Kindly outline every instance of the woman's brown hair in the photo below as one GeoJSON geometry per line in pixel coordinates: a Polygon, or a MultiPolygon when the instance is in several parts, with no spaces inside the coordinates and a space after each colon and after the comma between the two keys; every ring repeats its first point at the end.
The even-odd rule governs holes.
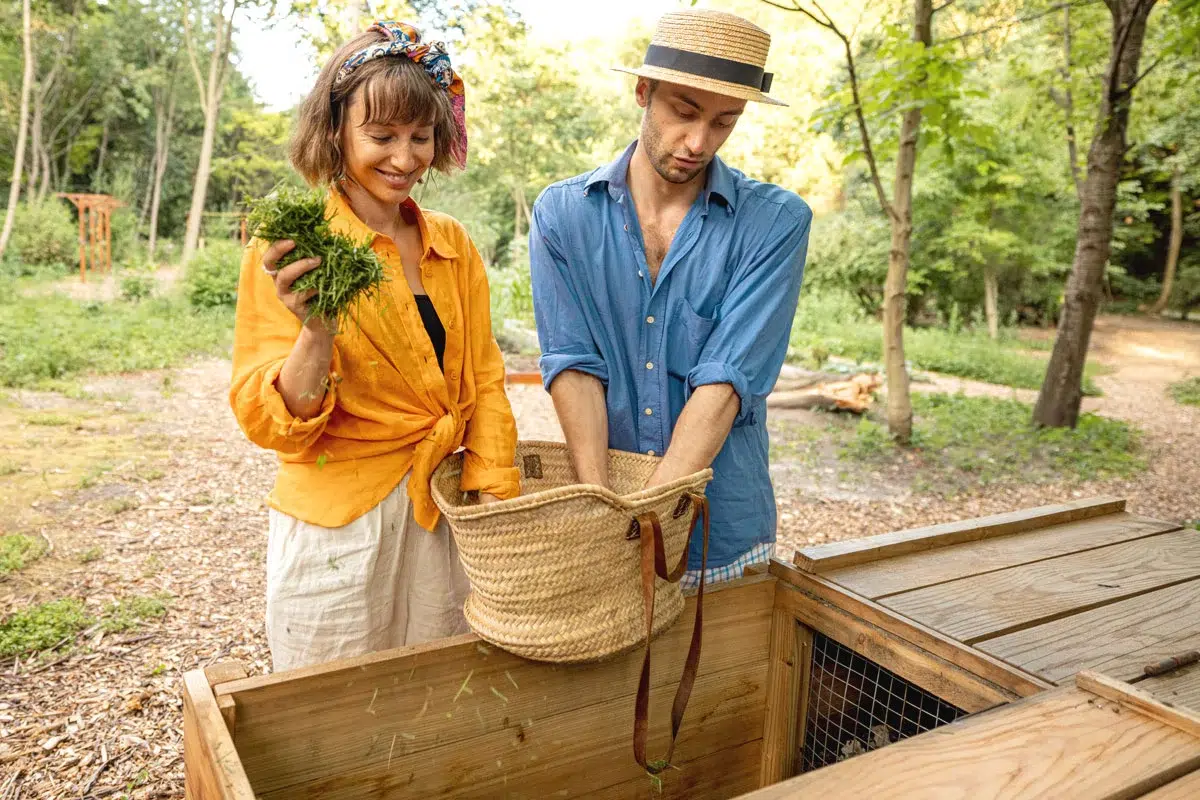
{"type": "Polygon", "coordinates": [[[311,186],[323,186],[343,176],[342,127],[347,122],[349,105],[359,95],[365,104],[364,123],[390,123],[409,124],[417,121],[434,126],[435,153],[431,168],[447,173],[452,164],[451,149],[456,135],[449,96],[422,67],[403,55],[378,57],[360,66],[335,87],[334,80],[342,64],[361,49],[387,40],[387,35],[379,31],[367,31],[355,37],[341,47],[324,66],[313,89],[302,103],[289,151],[291,163],[311,186]]]}

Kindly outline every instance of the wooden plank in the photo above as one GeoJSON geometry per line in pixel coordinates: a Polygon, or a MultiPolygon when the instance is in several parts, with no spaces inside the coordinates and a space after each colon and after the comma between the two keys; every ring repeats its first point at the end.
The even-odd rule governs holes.
{"type": "Polygon", "coordinates": [[[1120,680],[1141,676],[1144,665],[1200,646],[1200,580],[1194,580],[1103,606],[1078,614],[980,642],[978,648],[1055,683],[1061,682],[1083,669],[1093,669],[1120,680]]]}
{"type": "MultiPolygon", "coordinates": [[[[661,775],[661,786],[644,776],[582,796],[588,800],[715,800],[727,800],[757,789],[763,745],[762,740],[754,740],[737,746],[721,750],[681,765],[679,770],[668,770],[661,775]]],[[[512,794],[512,800],[533,795],[512,794]]]]}
{"type": "Polygon", "coordinates": [[[805,572],[826,573],[833,570],[965,542],[1017,533],[1124,511],[1125,501],[1117,498],[1101,497],[1011,512],[920,528],[882,534],[875,536],[836,542],[801,549],[795,554],[794,564],[805,572]]]}
{"type": "MultiPolygon", "coordinates": [[[[211,687],[227,682],[246,678],[248,673],[244,665],[237,661],[229,661],[214,664],[204,668],[205,677],[211,687]]],[[[218,708],[231,735],[236,732],[236,704],[232,697],[225,695],[217,697],[218,708]]]]}
{"type": "MultiPolygon", "coordinates": [[[[488,800],[509,793],[532,798],[578,796],[637,779],[649,780],[633,758],[631,740],[634,711],[633,693],[609,701],[527,721],[511,720],[507,726],[471,738],[415,750],[394,734],[378,737],[375,750],[355,765],[343,763],[338,771],[317,779],[258,791],[263,800],[303,799],[354,800],[370,795],[403,798],[453,797],[457,800],[488,800]]],[[[709,673],[696,681],[676,748],[677,760],[682,764],[761,737],[765,708],[767,665],[765,659],[718,673],[709,673]]],[[[668,741],[673,691],[658,691],[651,696],[648,756],[655,759],[664,752],[668,741]]],[[[474,719],[474,708],[495,704],[495,699],[478,694],[461,702],[463,715],[474,719]]]]}
{"type": "Polygon", "coordinates": [[[255,800],[255,795],[240,762],[230,734],[219,711],[209,683],[202,670],[195,670],[184,674],[184,750],[185,792],[188,800],[255,800]]]}
{"type": "Polygon", "coordinates": [[[1200,577],[1200,531],[1186,529],[1114,545],[899,594],[883,600],[882,605],[969,644],[979,642],[1189,580],[1200,577]]]}
{"type": "Polygon", "coordinates": [[[1119,681],[1097,672],[1085,670],[1075,675],[1075,684],[1079,688],[1104,698],[1131,708],[1141,714],[1177,729],[1200,740],[1200,714],[1183,707],[1172,707],[1163,703],[1159,698],[1138,686],[1119,681]]]}
{"type": "MultiPolygon", "coordinates": [[[[469,636],[453,641],[347,660],[278,676],[256,677],[218,687],[237,701],[238,752],[260,794],[296,783],[313,782],[386,760],[392,736],[399,736],[397,747],[404,754],[418,753],[491,733],[512,737],[531,722],[612,701],[625,701],[636,688],[643,656],[638,650],[599,664],[556,665],[527,661],[469,636]]],[[[742,666],[766,668],[775,580],[768,575],[717,587],[705,597],[705,635],[699,673],[702,677],[742,666]]],[[[691,636],[695,598],[689,598],[680,620],[653,643],[651,681],[654,697],[671,695],[678,681],[691,636]]],[[[632,733],[632,710],[630,706],[623,754],[631,762],[629,739],[632,733]]],[[[690,706],[684,727],[697,718],[690,706]]]]}
{"type": "MultiPolygon", "coordinates": [[[[999,688],[1000,695],[1008,698],[1023,697],[1051,688],[1053,684],[982,652],[969,648],[941,633],[834,584],[823,577],[804,573],[794,567],[773,561],[770,572],[783,583],[800,590],[822,604],[836,608],[919,648],[941,658],[999,688]]],[[[804,624],[815,625],[802,618],[804,624]]]]}
{"type": "Polygon", "coordinates": [[[973,712],[1009,702],[1018,696],[967,671],[915,645],[834,606],[820,602],[816,597],[780,584],[779,589],[782,605],[806,626],[825,635],[876,663],[962,709],[973,712]]]}
{"type": "Polygon", "coordinates": [[[828,579],[857,593],[875,600],[889,595],[1034,562],[1178,529],[1180,525],[1122,512],[1101,517],[1057,525],[1026,532],[959,544],[844,568],[823,573],[828,579]]]}
{"type": "Polygon", "coordinates": [[[744,796],[741,800],[781,800],[785,798],[869,798],[873,800],[922,799],[937,797],[1026,799],[1057,798],[1087,798],[1091,800],[1124,800],[1142,795],[1200,767],[1200,740],[1138,713],[1113,713],[1110,707],[1074,687],[1062,687],[984,714],[963,720],[744,796]]]}
{"type": "Polygon", "coordinates": [[[1200,665],[1193,665],[1162,675],[1144,679],[1137,684],[1137,688],[1149,694],[1170,707],[1187,710],[1196,715],[1200,715],[1200,665]]]}
{"type": "Polygon", "coordinates": [[[1196,800],[1200,795],[1200,771],[1195,771],[1164,786],[1142,796],[1142,800],[1196,800]]]}
{"type": "MultiPolygon", "coordinates": [[[[786,607],[777,607],[773,614],[771,633],[765,723],[763,734],[761,784],[768,785],[795,775],[797,720],[803,674],[802,669],[803,654],[807,652],[811,663],[811,630],[801,626],[786,607]]],[[[791,591],[785,587],[781,591],[791,591]]]]}

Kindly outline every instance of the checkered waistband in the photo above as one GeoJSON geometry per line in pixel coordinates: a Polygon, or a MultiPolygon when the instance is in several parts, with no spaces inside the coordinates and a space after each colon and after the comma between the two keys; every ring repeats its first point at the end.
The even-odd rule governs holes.
{"type": "MultiPolygon", "coordinates": [[[[768,562],[772,558],[775,548],[775,543],[763,543],[755,546],[730,564],[719,567],[711,568],[705,571],[705,585],[741,578],[745,567],[755,564],[768,562]]],[[[700,570],[693,570],[685,573],[679,584],[684,589],[690,589],[698,586],[700,577],[700,570]]]]}

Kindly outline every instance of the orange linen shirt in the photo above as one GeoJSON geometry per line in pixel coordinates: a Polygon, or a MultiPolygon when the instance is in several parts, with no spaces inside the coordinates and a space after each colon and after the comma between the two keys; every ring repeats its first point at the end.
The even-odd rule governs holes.
{"type": "Polygon", "coordinates": [[[328,388],[318,415],[305,421],[290,414],[275,382],[301,330],[301,323],[278,299],[273,281],[260,266],[266,243],[255,239],[245,249],[239,282],[230,402],[237,421],[252,443],[278,452],[280,468],[267,505],[307,523],[339,528],[373,509],[413,470],[407,489],[418,524],[431,531],[441,517],[429,490],[432,471],[461,445],[465,450],[461,490],[489,492],[504,500],[519,495],[519,474],[514,465],[517,426],[505,390],[505,365],[491,328],[489,287],[483,262],[464,228],[454,218],[407,203],[418,221],[424,249],[420,265],[422,280],[446,332],[443,374],[405,276],[399,252],[390,238],[375,232],[358,218],[340,193],[333,191],[328,202],[332,229],[360,241],[367,240],[385,265],[387,279],[376,298],[360,304],[335,338],[328,388]]]}

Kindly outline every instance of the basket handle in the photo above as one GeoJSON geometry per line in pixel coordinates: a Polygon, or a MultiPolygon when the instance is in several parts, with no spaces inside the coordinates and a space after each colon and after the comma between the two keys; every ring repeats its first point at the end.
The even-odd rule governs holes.
{"type": "Polygon", "coordinates": [[[633,744],[636,762],[650,774],[657,774],[668,767],[672,758],[676,740],[697,674],[702,642],[702,611],[710,525],[708,499],[702,495],[690,492],[685,495],[696,508],[679,563],[668,573],[661,525],[655,512],[638,515],[636,520],[640,530],[641,576],[646,627],[646,646],[636,699],[633,744]],[[701,519],[703,523],[702,563],[691,642],[672,708],[671,737],[665,758],[652,764],[647,762],[646,751],[649,724],[650,648],[654,616],[655,592],[655,576],[672,583],[679,581],[686,570],[691,541],[696,525],[701,519]]]}

